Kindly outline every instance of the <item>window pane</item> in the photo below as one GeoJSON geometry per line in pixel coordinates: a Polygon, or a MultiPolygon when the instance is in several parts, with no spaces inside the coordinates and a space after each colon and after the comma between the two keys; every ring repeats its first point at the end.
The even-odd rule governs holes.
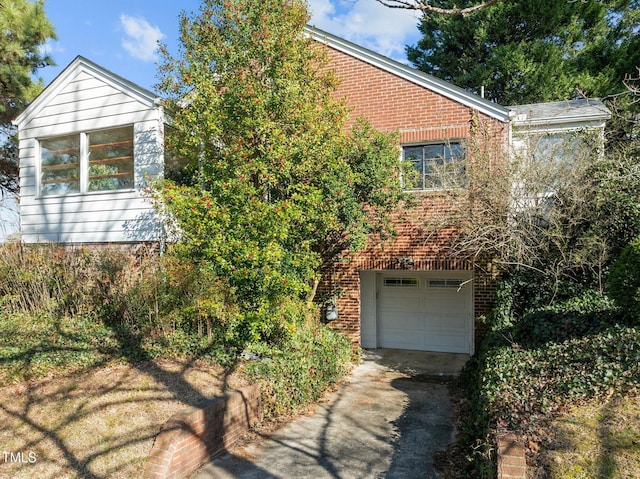
{"type": "Polygon", "coordinates": [[[89,141],[89,191],[98,191],[134,188],[133,134],[133,128],[129,126],[122,128],[93,132],[88,135],[89,141]]]}
{"type": "Polygon", "coordinates": [[[50,195],[80,192],[79,172],[80,164],[80,152],[79,135],[70,135],[53,139],[43,140],[40,142],[41,164],[41,184],[40,195],[50,195]]]}
{"type": "Polygon", "coordinates": [[[407,189],[423,189],[423,178],[425,165],[422,158],[423,152],[422,146],[415,147],[408,147],[404,148],[404,157],[405,161],[412,161],[412,168],[407,168],[403,171],[404,177],[404,187],[407,189]]]}
{"type": "Polygon", "coordinates": [[[409,287],[413,288],[419,286],[419,282],[418,278],[412,277],[389,277],[384,279],[384,286],[389,287],[409,287]]]}
{"type": "Polygon", "coordinates": [[[424,157],[430,159],[443,158],[444,154],[444,144],[432,144],[424,146],[424,157]]]}
{"type": "Polygon", "coordinates": [[[464,157],[464,150],[463,146],[459,143],[451,143],[444,146],[444,154],[445,158],[452,159],[460,159],[464,157]]]}
{"type": "Polygon", "coordinates": [[[405,188],[410,189],[431,189],[458,188],[467,186],[466,163],[464,146],[458,142],[440,143],[406,147],[404,156],[405,160],[421,157],[422,161],[414,163],[414,167],[420,174],[419,180],[405,181],[405,188]],[[418,149],[421,155],[418,155],[418,149]]]}

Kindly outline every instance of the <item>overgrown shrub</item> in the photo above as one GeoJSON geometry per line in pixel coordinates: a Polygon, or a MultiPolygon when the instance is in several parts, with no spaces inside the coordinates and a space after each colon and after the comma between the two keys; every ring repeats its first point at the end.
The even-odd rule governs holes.
{"type": "Polygon", "coordinates": [[[579,296],[548,306],[535,309],[526,314],[514,325],[513,332],[514,341],[529,348],[540,346],[548,342],[560,343],[566,340],[583,336],[597,331],[614,323],[618,317],[611,299],[597,291],[587,290],[579,296]]]}
{"type": "Polygon", "coordinates": [[[248,364],[248,373],[262,383],[267,416],[275,416],[294,411],[297,407],[315,400],[331,385],[346,373],[351,359],[352,345],[344,336],[316,322],[317,312],[301,298],[286,298],[255,310],[241,310],[237,305],[233,289],[204,262],[196,263],[183,260],[169,254],[161,256],[149,251],[132,252],[115,249],[63,249],[48,244],[30,247],[10,245],[0,249],[0,358],[0,379],[19,381],[98,366],[112,360],[142,361],[156,358],[194,357],[207,358],[229,367],[237,365],[242,351],[250,351],[270,359],[248,364]]]}
{"type": "Polygon", "coordinates": [[[519,316],[514,314],[512,284],[506,283],[499,288],[498,301],[492,317],[488,318],[488,334],[481,344],[475,357],[469,362],[460,379],[469,399],[464,413],[468,419],[462,422],[461,442],[475,460],[470,463],[469,477],[493,477],[494,471],[491,465],[492,432],[498,429],[519,430],[526,434],[535,434],[536,424],[572,401],[602,397],[615,392],[622,393],[640,386],[640,328],[618,323],[619,315],[611,300],[597,292],[586,291],[574,298],[545,307],[525,308],[520,303],[519,308],[528,312],[519,316]]]}
{"type": "Polygon", "coordinates": [[[94,293],[94,280],[97,274],[96,263],[97,252],[86,249],[67,250],[53,245],[40,245],[29,247],[18,244],[7,243],[0,246],[0,305],[14,312],[25,311],[58,312],[65,314],[74,314],[86,310],[94,293]]]}
{"type": "Polygon", "coordinates": [[[640,324],[640,236],[630,243],[622,252],[620,256],[611,268],[609,276],[609,294],[619,306],[626,317],[630,320],[632,324],[640,324]]]}
{"type": "Polygon", "coordinates": [[[347,373],[352,356],[352,345],[346,337],[326,326],[308,321],[293,331],[287,340],[275,347],[254,346],[253,351],[267,358],[249,364],[247,372],[261,382],[266,417],[274,417],[293,412],[302,405],[310,403],[318,399],[324,391],[347,373]]]}
{"type": "Polygon", "coordinates": [[[63,315],[91,313],[115,328],[121,326],[144,335],[151,333],[169,333],[178,329],[188,332],[198,331],[200,337],[206,333],[210,341],[228,338],[226,323],[233,320],[237,312],[234,303],[234,293],[224,280],[216,276],[206,266],[179,260],[170,255],[159,256],[156,252],[144,248],[130,251],[114,248],[64,248],[54,245],[23,245],[8,244],[0,246],[0,307],[7,311],[47,313],[63,315]]]}

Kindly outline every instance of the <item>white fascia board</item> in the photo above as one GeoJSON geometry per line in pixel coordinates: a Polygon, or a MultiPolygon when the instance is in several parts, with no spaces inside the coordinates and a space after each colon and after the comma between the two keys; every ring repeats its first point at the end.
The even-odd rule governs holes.
{"type": "Polygon", "coordinates": [[[548,133],[548,134],[571,131],[577,131],[586,129],[603,130],[606,125],[606,121],[601,119],[586,121],[582,120],[578,121],[559,121],[553,122],[549,121],[543,122],[520,123],[512,126],[514,135],[548,133]]]}
{"type": "Polygon", "coordinates": [[[360,60],[370,64],[390,73],[480,112],[505,123],[510,121],[511,114],[510,110],[447,82],[386,57],[360,46],[311,26],[306,26],[305,33],[312,39],[360,60]]]}

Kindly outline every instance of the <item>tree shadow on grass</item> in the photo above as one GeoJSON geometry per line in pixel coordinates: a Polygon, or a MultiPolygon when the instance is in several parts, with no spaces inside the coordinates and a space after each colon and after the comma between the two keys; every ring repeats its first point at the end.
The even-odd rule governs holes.
{"type": "MultiPolygon", "coordinates": [[[[83,336],[56,324],[57,341],[51,340],[5,356],[2,362],[20,364],[23,368],[36,370],[43,355],[88,355],[87,363],[75,373],[62,377],[21,383],[0,388],[0,450],[8,452],[15,461],[0,457],[0,477],[36,477],[48,479],[67,476],[102,479],[140,477],[154,438],[162,426],[171,416],[187,406],[195,406],[229,388],[233,369],[209,368],[196,361],[154,361],[142,346],[142,338],[119,328],[113,328],[114,343],[102,348],[102,354],[96,354],[97,346],[83,345],[83,336]]],[[[206,353],[206,348],[196,353],[206,353]]]]}

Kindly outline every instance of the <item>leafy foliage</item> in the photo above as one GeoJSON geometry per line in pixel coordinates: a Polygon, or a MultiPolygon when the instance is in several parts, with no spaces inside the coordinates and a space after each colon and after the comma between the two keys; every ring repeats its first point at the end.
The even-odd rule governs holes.
{"type": "MultiPolygon", "coordinates": [[[[624,88],[622,82],[626,74],[635,73],[632,69],[640,63],[636,29],[639,12],[638,2],[634,0],[616,0],[580,2],[547,0],[513,0],[498,3],[468,16],[457,16],[425,14],[419,27],[423,37],[416,45],[407,49],[408,57],[417,68],[475,92],[484,86],[487,97],[501,104],[521,104],[570,99],[578,93],[591,97],[620,93],[624,88]]],[[[433,6],[462,8],[476,4],[474,0],[458,1],[445,0],[433,2],[433,6]]]]}
{"type": "Polygon", "coordinates": [[[268,322],[286,298],[313,298],[321,267],[339,258],[345,249],[361,247],[369,230],[385,228],[384,213],[400,196],[397,151],[393,137],[376,132],[364,122],[358,122],[349,135],[346,130],[347,109],[331,95],[337,85],[323,50],[303,34],[308,15],[303,1],[206,0],[197,17],[181,17],[181,57],[165,56],[160,87],[169,97],[174,121],[169,143],[173,154],[189,164],[179,183],[166,181],[160,187],[160,202],[175,223],[180,243],[175,253],[194,261],[204,261],[217,276],[224,277],[236,292],[240,309],[268,322]]]}
{"type": "Polygon", "coordinates": [[[621,309],[623,313],[628,316],[632,324],[640,324],[640,237],[637,237],[623,250],[621,255],[613,265],[609,275],[609,293],[621,309]]]}
{"type": "Polygon", "coordinates": [[[41,83],[34,83],[31,76],[39,68],[53,64],[52,58],[43,53],[42,47],[47,40],[55,38],[54,28],[45,15],[43,0],[32,1],[24,0],[3,0],[0,4],[0,137],[3,143],[0,147],[0,189],[6,189],[10,191],[17,191],[17,143],[10,122],[36,95],[42,88],[41,83]]]}
{"type": "Polygon", "coordinates": [[[265,412],[268,417],[275,417],[293,412],[301,406],[317,400],[324,391],[347,373],[352,356],[352,346],[348,339],[328,327],[309,322],[303,327],[296,330],[286,342],[279,346],[265,349],[254,346],[254,350],[258,351],[269,358],[248,365],[248,373],[260,381],[265,405],[265,412]]]}
{"type": "Polygon", "coordinates": [[[557,302],[547,307],[523,307],[516,292],[519,288],[517,277],[501,282],[498,295],[499,300],[492,317],[487,318],[489,328],[477,354],[463,373],[461,382],[469,397],[465,414],[474,420],[465,421],[461,437],[467,448],[473,443],[474,459],[472,476],[491,477],[490,468],[491,432],[500,429],[515,430],[535,438],[537,423],[546,420],[566,405],[576,401],[607,397],[613,392],[622,393],[640,387],[640,328],[624,324],[611,300],[596,291],[588,291],[562,302],[557,302]]]}

